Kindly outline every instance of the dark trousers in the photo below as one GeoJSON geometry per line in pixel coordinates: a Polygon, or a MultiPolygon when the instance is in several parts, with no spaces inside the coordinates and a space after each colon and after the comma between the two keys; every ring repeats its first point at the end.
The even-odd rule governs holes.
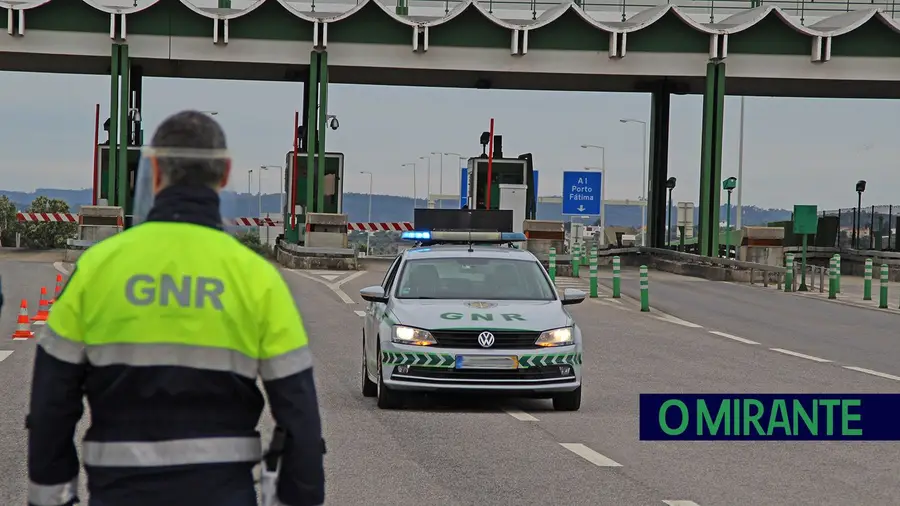
{"type": "MultiPolygon", "coordinates": [[[[226,500],[213,504],[199,504],[195,506],[258,506],[257,498],[255,489],[251,488],[241,492],[233,494],[226,500]]],[[[129,506],[102,502],[99,500],[90,499],[87,506],[129,506]]]]}

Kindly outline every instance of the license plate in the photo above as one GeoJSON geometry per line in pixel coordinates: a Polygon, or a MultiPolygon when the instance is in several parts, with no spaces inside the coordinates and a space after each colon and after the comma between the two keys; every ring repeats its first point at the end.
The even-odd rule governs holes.
{"type": "Polygon", "coordinates": [[[472,356],[456,355],[455,369],[518,369],[518,356],[472,356]]]}

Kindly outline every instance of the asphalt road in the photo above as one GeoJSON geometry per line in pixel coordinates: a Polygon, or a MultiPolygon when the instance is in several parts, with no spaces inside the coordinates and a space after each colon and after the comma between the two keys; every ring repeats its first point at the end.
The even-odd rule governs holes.
{"type": "MultiPolygon", "coordinates": [[[[650,302],[652,307],[703,327],[757,342],[762,346],[788,350],[849,366],[900,376],[900,346],[897,346],[899,315],[831,302],[821,298],[805,297],[758,286],[710,281],[651,271],[649,286],[650,302]]],[[[622,294],[636,298],[640,296],[637,271],[628,271],[623,274],[622,294]]],[[[601,275],[601,284],[611,287],[611,274],[607,271],[601,275]]]]}
{"type": "MultiPolygon", "coordinates": [[[[641,314],[634,301],[589,300],[571,310],[585,334],[585,398],[580,412],[554,413],[548,401],[439,401],[400,411],[382,411],[359,393],[361,326],[359,288],[381,282],[383,271],[346,274],[284,271],[311,336],[327,441],[328,504],[338,506],[361,504],[516,505],[634,506],[671,504],[675,506],[883,505],[900,504],[900,446],[888,443],[795,443],[773,442],[717,443],[661,443],[638,441],[638,393],[662,392],[898,392],[899,382],[845,369],[839,364],[795,357],[711,333],[719,331],[654,313],[641,314]]],[[[6,478],[0,488],[0,504],[24,504],[26,486],[24,418],[34,343],[27,341],[5,341],[0,348],[14,352],[0,363],[0,388],[5,406],[0,412],[0,470],[6,478]]],[[[0,261],[7,300],[29,295],[32,305],[41,283],[51,283],[56,271],[48,264],[0,261]]],[[[0,330],[10,335],[16,316],[9,306],[1,313],[0,330]]]]}

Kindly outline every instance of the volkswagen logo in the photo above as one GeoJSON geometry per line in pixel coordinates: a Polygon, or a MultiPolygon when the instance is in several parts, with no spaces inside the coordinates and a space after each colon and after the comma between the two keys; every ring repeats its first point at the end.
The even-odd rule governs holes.
{"type": "Polygon", "coordinates": [[[495,336],[490,332],[485,331],[478,335],[478,344],[484,348],[489,348],[493,346],[495,342],[495,336]]]}

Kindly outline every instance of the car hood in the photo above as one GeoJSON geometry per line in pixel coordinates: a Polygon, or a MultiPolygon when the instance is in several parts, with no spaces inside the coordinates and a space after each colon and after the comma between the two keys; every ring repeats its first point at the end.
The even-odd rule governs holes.
{"type": "Polygon", "coordinates": [[[573,321],[558,300],[550,301],[483,301],[461,300],[412,300],[394,299],[391,310],[396,323],[429,330],[444,329],[501,329],[541,331],[573,325],[573,321]]]}

